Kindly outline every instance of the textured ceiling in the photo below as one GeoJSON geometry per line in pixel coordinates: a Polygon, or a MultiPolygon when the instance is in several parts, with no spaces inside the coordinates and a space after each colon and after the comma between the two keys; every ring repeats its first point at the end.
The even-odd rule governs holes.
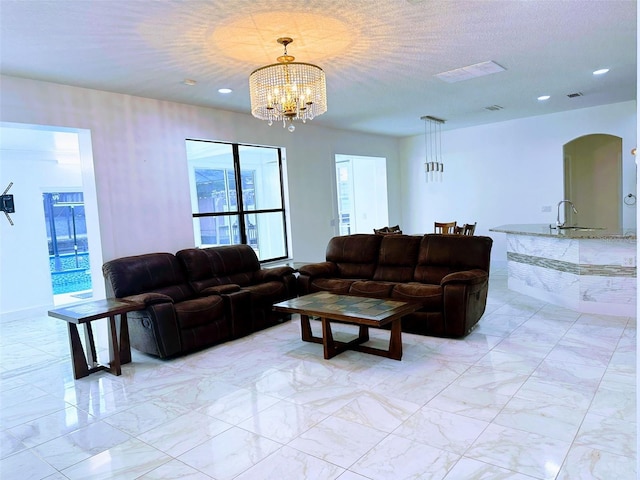
{"type": "Polygon", "coordinates": [[[248,75],[257,67],[274,62],[283,49],[275,40],[283,35],[295,38],[288,50],[297,60],[321,65],[327,74],[328,112],[312,121],[325,126],[397,136],[418,134],[424,131],[423,114],[446,119],[445,129],[462,127],[636,99],[636,2],[632,0],[531,0],[527,1],[507,0],[385,0],[301,0],[289,1],[245,0],[222,1],[90,0],[43,1],[29,0],[0,0],[0,70],[3,74],[249,113],[248,75]],[[435,77],[439,73],[491,60],[504,67],[506,71],[449,84],[435,77]],[[605,66],[612,71],[598,78],[591,71],[605,66]],[[233,93],[225,96],[216,92],[219,87],[233,88],[233,93]],[[552,95],[546,103],[535,100],[541,94],[552,95]],[[186,78],[198,81],[194,87],[182,83],[186,78]],[[566,94],[580,92],[584,95],[569,100],[566,94]],[[485,108],[495,104],[503,108],[494,112],[485,108]]]}

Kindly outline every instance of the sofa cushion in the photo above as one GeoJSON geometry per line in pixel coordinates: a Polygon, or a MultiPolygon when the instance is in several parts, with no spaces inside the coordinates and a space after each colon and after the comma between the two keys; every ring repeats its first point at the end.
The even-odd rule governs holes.
{"type": "Polygon", "coordinates": [[[422,238],[421,236],[393,235],[387,235],[382,238],[380,245],[376,269],[372,280],[379,280],[391,282],[407,282],[413,280],[413,275],[418,258],[419,249],[422,238]]]}
{"type": "Polygon", "coordinates": [[[225,316],[223,297],[217,296],[207,296],[184,301],[174,305],[175,309],[176,317],[181,329],[187,329],[192,328],[210,323],[214,320],[225,316]]]}
{"type": "Polygon", "coordinates": [[[493,240],[489,237],[479,236],[449,235],[428,234],[423,237],[420,245],[418,261],[414,273],[414,280],[422,283],[433,284],[439,284],[444,277],[450,273],[475,269],[479,269],[489,273],[490,265],[490,253],[493,240]]]}
{"type": "Polygon", "coordinates": [[[391,297],[395,300],[410,302],[416,302],[422,304],[424,310],[433,311],[441,311],[443,307],[443,288],[439,285],[423,284],[415,282],[408,282],[410,283],[396,284],[391,293],[391,297]]]}
{"type": "Polygon", "coordinates": [[[343,278],[371,279],[374,273],[377,260],[380,242],[384,236],[372,234],[356,234],[352,235],[333,237],[329,242],[326,252],[326,260],[337,264],[338,275],[343,278]]]}
{"type": "Polygon", "coordinates": [[[224,246],[198,249],[198,248],[185,249],[176,253],[176,257],[183,263],[189,280],[194,289],[199,292],[209,287],[226,284],[235,284],[242,287],[253,283],[254,277],[260,269],[260,265],[254,250],[248,245],[238,245],[224,246]]]}
{"type": "Polygon", "coordinates": [[[348,294],[351,286],[357,279],[328,278],[321,277],[312,280],[309,291],[306,293],[311,293],[319,291],[326,291],[337,294],[348,294]]]}
{"type": "Polygon", "coordinates": [[[255,306],[260,306],[271,305],[285,299],[287,295],[286,286],[282,281],[270,281],[246,286],[242,288],[251,294],[251,303],[255,306]]]}
{"type": "Polygon", "coordinates": [[[351,286],[349,290],[349,294],[380,298],[389,298],[392,290],[395,284],[391,282],[371,281],[356,281],[351,286]]]}
{"type": "Polygon", "coordinates": [[[195,295],[187,281],[182,265],[172,253],[152,253],[148,254],[118,258],[107,262],[102,266],[104,275],[113,290],[114,296],[118,298],[122,298],[144,293],[154,292],[169,296],[175,302],[180,302],[195,295]]]}

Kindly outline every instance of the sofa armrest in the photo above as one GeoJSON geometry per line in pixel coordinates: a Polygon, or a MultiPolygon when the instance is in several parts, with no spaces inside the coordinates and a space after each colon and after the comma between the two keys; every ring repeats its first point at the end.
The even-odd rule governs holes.
{"type": "Polygon", "coordinates": [[[488,274],[486,271],[478,269],[472,269],[474,270],[461,271],[452,273],[445,276],[441,281],[441,285],[443,286],[456,283],[470,285],[475,285],[480,284],[486,282],[488,278],[488,274]]]}
{"type": "Polygon", "coordinates": [[[239,338],[249,334],[254,331],[251,309],[251,296],[248,290],[240,289],[236,291],[222,294],[221,295],[225,303],[225,309],[231,323],[231,334],[232,338],[239,338]]]}
{"type": "Polygon", "coordinates": [[[305,265],[298,269],[299,273],[311,277],[336,276],[338,272],[336,263],[325,261],[327,262],[323,262],[305,265]]]}
{"type": "Polygon", "coordinates": [[[292,267],[288,266],[278,266],[280,267],[267,268],[263,268],[255,272],[255,276],[254,277],[257,282],[269,281],[274,280],[282,280],[283,277],[293,274],[295,271],[292,267]]]}
{"type": "Polygon", "coordinates": [[[153,305],[164,303],[173,303],[173,299],[166,295],[158,293],[153,292],[144,293],[125,297],[123,298],[127,300],[142,304],[146,307],[153,305]]]}
{"type": "Polygon", "coordinates": [[[227,294],[239,291],[241,287],[236,284],[225,284],[216,286],[208,287],[199,292],[199,296],[220,295],[227,294]]]}

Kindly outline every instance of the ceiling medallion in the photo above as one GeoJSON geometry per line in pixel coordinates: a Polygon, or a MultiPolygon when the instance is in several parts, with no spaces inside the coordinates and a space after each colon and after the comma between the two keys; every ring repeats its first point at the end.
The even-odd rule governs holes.
{"type": "Polygon", "coordinates": [[[277,58],[278,63],[261,67],[253,71],[249,78],[250,90],[251,112],[253,116],[259,119],[268,121],[269,126],[275,121],[283,121],[283,127],[287,127],[291,133],[295,130],[294,120],[300,120],[304,123],[326,112],[327,108],[326,89],[326,81],[324,71],[319,67],[310,63],[295,62],[295,58],[287,53],[287,46],[294,41],[288,37],[282,37],[276,41],[284,47],[284,54],[277,58]]]}

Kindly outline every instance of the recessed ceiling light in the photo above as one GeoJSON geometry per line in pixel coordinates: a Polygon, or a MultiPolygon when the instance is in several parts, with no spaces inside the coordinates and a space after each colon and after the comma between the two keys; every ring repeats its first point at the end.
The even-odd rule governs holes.
{"type": "Polygon", "coordinates": [[[542,95],[537,98],[537,100],[541,101],[545,101],[551,98],[550,97],[549,95],[542,95]]]}
{"type": "Polygon", "coordinates": [[[183,82],[183,84],[190,86],[193,86],[197,84],[196,80],[190,79],[184,79],[183,82]]]}
{"type": "Polygon", "coordinates": [[[605,74],[610,71],[609,70],[608,68],[602,68],[604,69],[599,69],[593,72],[593,75],[601,75],[605,74]]]}
{"type": "Polygon", "coordinates": [[[222,94],[228,94],[232,92],[233,90],[229,88],[222,88],[218,89],[218,92],[222,94]]]}

